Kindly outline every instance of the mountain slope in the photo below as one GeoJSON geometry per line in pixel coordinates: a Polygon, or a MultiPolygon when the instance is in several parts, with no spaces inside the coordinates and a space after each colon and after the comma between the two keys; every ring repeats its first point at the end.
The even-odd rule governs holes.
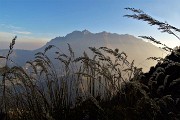
{"type": "Polygon", "coordinates": [[[88,47],[97,47],[95,48],[103,47],[107,47],[113,49],[118,48],[120,52],[123,51],[128,55],[128,60],[130,61],[135,60],[135,65],[138,65],[136,66],[141,67],[146,71],[151,67],[149,66],[155,65],[156,61],[146,60],[149,57],[162,57],[163,52],[159,48],[155,46],[150,43],[146,42],[131,35],[125,34],[126,35],[121,35],[114,33],[103,32],[97,33],[92,33],[86,30],[83,31],[75,31],[69,34],[68,34],[64,37],[57,37],[53,39],[44,46],[41,48],[34,51],[38,52],[36,51],[42,51],[49,45],[55,45],[61,49],[64,53],[68,53],[68,48],[67,43],[69,43],[74,51],[77,57],[81,56],[83,53],[83,51],[85,51],[90,55],[91,53],[88,47]]]}

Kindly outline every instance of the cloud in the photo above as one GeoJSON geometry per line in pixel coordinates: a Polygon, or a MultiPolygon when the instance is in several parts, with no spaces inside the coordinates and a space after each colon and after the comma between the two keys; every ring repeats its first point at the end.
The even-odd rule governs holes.
{"type": "Polygon", "coordinates": [[[14,25],[8,25],[7,28],[12,29],[22,29],[22,27],[12,26],[14,25]]]}
{"type": "Polygon", "coordinates": [[[0,41],[2,37],[14,36],[15,34],[7,32],[0,32],[0,41]]]}
{"type": "Polygon", "coordinates": [[[15,34],[6,32],[0,32],[0,42],[3,41],[5,41],[10,42],[13,37],[15,37],[15,34]]]}
{"type": "Polygon", "coordinates": [[[15,26],[8,24],[0,24],[0,28],[1,27],[7,30],[8,31],[9,31],[16,34],[26,35],[33,34],[31,32],[23,30],[23,28],[21,27],[15,26]]]}
{"type": "Polygon", "coordinates": [[[27,35],[32,34],[31,32],[27,31],[14,31],[14,33],[27,35]]]}
{"type": "MultiPolygon", "coordinates": [[[[32,50],[42,47],[47,42],[53,38],[45,37],[38,37],[30,36],[20,35],[22,36],[17,36],[16,44],[15,45],[15,49],[21,49],[32,50]]],[[[8,49],[9,45],[11,41],[15,36],[17,34],[6,32],[1,32],[0,30],[0,49],[8,49]]]]}
{"type": "Polygon", "coordinates": [[[5,28],[13,30],[18,30],[23,28],[21,27],[20,27],[8,24],[0,24],[0,26],[5,28]]]}

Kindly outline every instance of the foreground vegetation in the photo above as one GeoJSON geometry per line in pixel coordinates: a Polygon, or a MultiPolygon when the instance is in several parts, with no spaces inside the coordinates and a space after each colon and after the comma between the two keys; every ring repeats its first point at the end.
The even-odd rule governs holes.
{"type": "MultiPolygon", "coordinates": [[[[150,57],[150,59],[159,60],[156,66],[151,68],[149,72],[143,73],[140,68],[135,67],[133,61],[129,63],[127,56],[124,52],[119,52],[119,49],[112,50],[106,47],[96,48],[90,48],[94,55],[89,57],[84,51],[82,57],[76,57],[75,54],[68,44],[69,54],[64,54],[58,47],[51,45],[46,48],[43,52],[40,52],[35,55],[35,60],[31,61],[28,61],[25,67],[18,66],[16,65],[12,67],[8,66],[8,62],[12,62],[9,57],[13,51],[13,46],[15,45],[16,37],[13,39],[7,56],[0,56],[0,59],[6,60],[5,66],[1,68],[2,81],[0,90],[1,114],[0,119],[29,120],[33,119],[36,120],[114,120],[132,120],[136,119],[143,120],[157,120],[161,119],[168,120],[176,120],[180,119],[180,49],[178,48],[174,49],[174,50],[163,44],[151,37],[140,36],[162,45],[164,49],[171,53],[164,58],[158,58],[150,57]],[[47,53],[52,51],[50,50],[55,49],[55,58],[49,57],[47,53]]],[[[136,15],[127,15],[127,17],[133,17],[133,18],[147,21],[153,25],[159,25],[159,29],[174,35],[178,38],[172,30],[180,31],[178,29],[165,23],[160,22],[152,18],[139,10],[128,8],[126,8],[138,14],[136,15]]]]}

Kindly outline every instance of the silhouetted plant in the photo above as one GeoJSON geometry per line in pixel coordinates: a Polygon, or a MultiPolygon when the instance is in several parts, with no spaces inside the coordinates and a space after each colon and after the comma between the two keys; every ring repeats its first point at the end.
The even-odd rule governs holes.
{"type": "MultiPolygon", "coordinates": [[[[173,119],[180,119],[180,61],[180,50],[177,46],[176,49],[172,49],[151,37],[141,36],[143,38],[148,39],[164,47],[162,48],[172,53],[164,58],[151,57],[147,58],[159,61],[155,67],[151,67],[150,71],[146,73],[142,73],[141,69],[134,66],[134,61],[128,62],[126,53],[121,52],[117,49],[112,50],[106,47],[95,48],[91,47],[89,48],[93,54],[93,56],[89,56],[85,51],[81,57],[76,58],[74,52],[69,44],[68,45],[69,54],[64,54],[58,47],[51,45],[45,48],[43,52],[39,52],[35,54],[35,60],[28,61],[25,67],[15,66],[9,67],[8,64],[10,55],[13,51],[13,47],[15,43],[16,37],[13,39],[6,57],[0,55],[0,59],[6,59],[5,67],[1,68],[3,79],[1,86],[2,92],[0,99],[1,103],[2,103],[1,108],[3,111],[2,115],[8,116],[7,119],[22,120],[26,119],[27,120],[35,119],[40,120],[88,120],[115,120],[120,119],[124,120],[131,119],[136,119],[157,120],[162,119],[166,120],[173,119]],[[55,58],[52,58],[48,56],[47,52],[52,52],[51,49],[55,49],[55,58]],[[52,63],[52,59],[56,60],[52,63]]],[[[180,32],[179,29],[170,25],[165,22],[161,22],[151,17],[140,10],[132,8],[125,8],[134,12],[134,15],[126,15],[124,16],[136,19],[146,21],[151,25],[157,25],[159,30],[162,32],[166,32],[175,36],[179,39],[179,37],[173,32],[180,32]]]]}
{"type": "Polygon", "coordinates": [[[127,17],[139,20],[145,21],[152,26],[154,25],[158,26],[158,30],[160,30],[162,32],[166,32],[166,33],[174,35],[174,36],[180,40],[179,36],[177,36],[174,32],[174,31],[176,32],[180,32],[180,29],[177,28],[171,25],[166,22],[162,22],[157,20],[145,13],[141,10],[133,8],[125,8],[126,10],[130,10],[136,14],[130,15],[124,15],[124,17],[127,17]]]}
{"type": "MultiPolygon", "coordinates": [[[[179,51],[180,53],[179,46],[174,49],[170,48],[164,44],[163,44],[159,41],[155,40],[153,37],[141,36],[140,37],[153,41],[154,43],[162,45],[164,50],[171,52],[170,55],[168,55],[164,58],[151,57],[147,59],[151,59],[159,61],[158,62],[158,63],[155,67],[151,67],[150,72],[146,73],[141,77],[140,82],[148,86],[149,90],[150,90],[149,97],[153,99],[160,108],[160,112],[161,112],[158,116],[159,119],[180,119],[180,109],[179,105],[180,93],[180,84],[179,80],[180,76],[179,74],[180,70],[180,56],[179,51]]],[[[136,14],[130,15],[125,15],[125,17],[128,17],[133,18],[139,20],[147,21],[149,25],[156,25],[161,32],[166,32],[173,35],[180,40],[180,38],[174,33],[176,32],[180,32],[180,29],[170,25],[166,22],[161,22],[153,18],[145,13],[141,10],[139,10],[132,8],[125,8],[134,12],[136,14]]]]}

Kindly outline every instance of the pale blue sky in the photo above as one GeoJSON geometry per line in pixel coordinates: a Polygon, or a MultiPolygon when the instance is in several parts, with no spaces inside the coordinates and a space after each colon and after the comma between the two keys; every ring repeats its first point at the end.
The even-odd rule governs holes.
{"type": "Polygon", "coordinates": [[[41,46],[51,39],[58,36],[63,36],[75,30],[82,30],[86,29],[94,33],[104,31],[121,34],[130,34],[135,36],[144,35],[150,35],[162,41],[170,46],[174,46],[180,44],[180,42],[174,37],[168,35],[164,33],[162,34],[155,28],[157,27],[152,27],[143,22],[131,19],[125,18],[124,19],[123,15],[132,13],[123,9],[126,7],[132,7],[140,9],[154,17],[162,21],[166,21],[171,24],[179,28],[180,28],[180,0],[117,0],[0,0],[0,48],[8,48],[7,44],[15,34],[18,38],[16,48],[25,49],[33,49],[37,48],[41,46]]]}

